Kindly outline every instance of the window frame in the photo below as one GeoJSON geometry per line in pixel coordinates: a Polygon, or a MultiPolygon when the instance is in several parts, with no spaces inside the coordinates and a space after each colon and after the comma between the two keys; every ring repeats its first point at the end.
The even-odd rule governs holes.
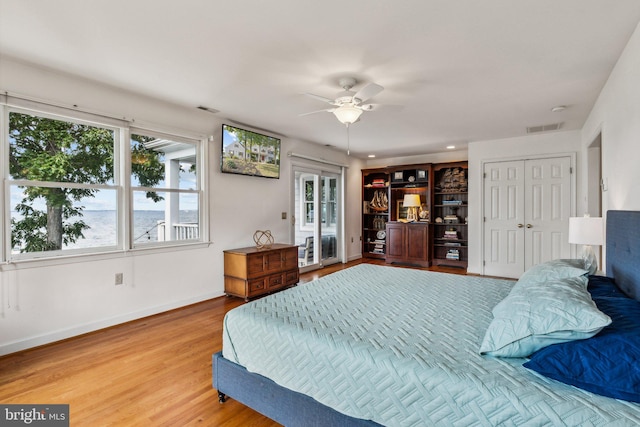
{"type": "Polygon", "coordinates": [[[203,182],[201,176],[203,169],[202,164],[201,141],[157,131],[133,126],[129,128],[127,150],[128,179],[126,183],[130,186],[128,191],[130,207],[129,211],[131,220],[129,223],[130,230],[127,236],[129,236],[130,247],[134,249],[157,246],[165,246],[172,243],[178,245],[193,243],[198,243],[202,241],[202,228],[203,220],[201,212],[203,203],[202,194],[203,182]],[[195,194],[198,199],[198,217],[199,237],[196,239],[174,240],[159,242],[140,243],[136,244],[134,232],[134,221],[133,217],[134,209],[134,192],[142,192],[152,191],[164,193],[191,194],[195,194]],[[173,141],[194,146],[194,154],[196,157],[196,189],[184,189],[165,186],[163,187],[155,187],[133,186],[131,180],[131,136],[135,134],[173,141]]]}
{"type": "MultiPolygon", "coordinates": [[[[209,238],[208,216],[208,198],[205,190],[209,172],[205,168],[208,151],[205,136],[150,125],[140,126],[130,121],[119,119],[7,95],[0,95],[0,149],[4,155],[0,167],[0,174],[4,181],[4,185],[0,186],[0,219],[3,225],[0,229],[0,256],[2,262],[14,264],[29,261],[42,261],[55,262],[71,258],[101,255],[121,255],[128,252],[159,250],[164,251],[208,245],[209,238]],[[199,235],[197,239],[163,241],[152,244],[134,245],[133,238],[133,189],[131,185],[131,151],[130,136],[134,131],[151,136],[158,136],[178,142],[194,145],[196,161],[196,189],[175,190],[182,193],[196,193],[198,200],[198,219],[199,235]],[[11,236],[11,188],[26,185],[31,186],[80,188],[116,191],[116,245],[22,253],[12,253],[11,236]],[[34,116],[109,129],[113,131],[114,139],[113,184],[90,184],[71,182],[38,181],[21,179],[17,180],[10,179],[9,158],[10,147],[9,128],[9,113],[29,114],[34,116]]],[[[175,189],[153,188],[153,191],[169,192],[175,189]]]]}
{"type": "Polygon", "coordinates": [[[310,231],[314,230],[314,221],[308,222],[307,219],[307,206],[311,204],[315,217],[316,213],[316,202],[315,197],[316,191],[316,187],[318,183],[315,175],[303,173],[300,176],[300,218],[302,218],[299,228],[303,231],[310,231]],[[313,187],[312,196],[313,194],[312,200],[308,201],[306,198],[306,183],[311,182],[313,187]]]}

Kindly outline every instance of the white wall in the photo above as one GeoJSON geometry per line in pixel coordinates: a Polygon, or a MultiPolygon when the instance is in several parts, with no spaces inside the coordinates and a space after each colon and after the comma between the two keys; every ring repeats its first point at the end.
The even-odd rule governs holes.
{"type": "MultiPolygon", "coordinates": [[[[292,151],[344,164],[353,161],[345,153],[308,142],[282,138],[281,177],[277,180],[219,173],[221,125],[225,119],[194,108],[168,104],[79,78],[36,67],[3,57],[0,63],[0,91],[69,106],[75,104],[82,110],[135,120],[137,124],[160,125],[159,129],[214,137],[209,147],[210,245],[188,250],[145,252],[133,252],[114,256],[76,258],[64,264],[45,265],[40,264],[0,265],[0,354],[5,354],[218,296],[223,295],[223,249],[253,245],[254,230],[270,230],[278,242],[291,243],[290,220],[281,220],[281,212],[287,212],[290,219],[291,160],[285,153],[292,151]],[[124,286],[114,286],[114,274],[124,272],[124,286]],[[246,206],[247,195],[252,202],[246,206]]],[[[347,168],[347,200],[359,202],[347,207],[347,256],[354,259],[360,255],[359,237],[360,233],[360,163],[356,161],[353,168],[347,168]]]]}
{"type": "MultiPolygon", "coordinates": [[[[581,135],[581,143],[584,151],[601,134],[602,176],[605,186],[602,196],[602,210],[606,218],[606,210],[640,210],[640,169],[639,165],[640,155],[640,82],[638,78],[640,74],[640,24],[639,24],[620,57],[583,127],[581,135]]],[[[604,256],[601,266],[606,265],[606,250],[604,256]]],[[[590,173],[586,167],[584,173],[590,173]]]]}
{"type": "Polygon", "coordinates": [[[608,189],[603,194],[603,210],[640,210],[640,202],[640,128],[640,23],[620,57],[582,129],[581,138],[583,150],[601,133],[602,137],[602,174],[608,189]]]}

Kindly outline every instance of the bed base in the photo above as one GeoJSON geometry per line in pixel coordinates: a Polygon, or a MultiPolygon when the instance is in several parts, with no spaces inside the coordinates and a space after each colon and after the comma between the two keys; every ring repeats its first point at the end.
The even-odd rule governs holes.
{"type": "MultiPolygon", "coordinates": [[[[218,392],[220,402],[224,402],[227,395],[250,407],[277,422],[290,427],[336,426],[340,427],[361,426],[381,426],[375,422],[349,417],[319,403],[310,397],[285,388],[260,375],[249,372],[243,367],[223,358],[221,352],[213,355],[213,386],[218,392]]],[[[631,297],[640,300],[640,245],[640,211],[607,211],[606,275],[615,279],[617,285],[631,297]]]]}
{"type": "Polygon", "coordinates": [[[238,401],[286,427],[297,427],[330,426],[334,427],[369,426],[381,426],[373,421],[350,417],[320,403],[308,396],[280,386],[271,380],[258,374],[248,372],[245,368],[226,359],[218,352],[213,355],[212,363],[213,387],[217,390],[220,403],[224,403],[228,396],[238,401]]]}

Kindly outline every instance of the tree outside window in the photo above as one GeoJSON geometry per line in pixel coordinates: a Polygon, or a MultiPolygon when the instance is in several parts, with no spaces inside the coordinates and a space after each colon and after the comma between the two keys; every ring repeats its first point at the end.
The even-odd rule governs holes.
{"type": "MultiPolygon", "coordinates": [[[[8,196],[6,201],[10,204],[11,238],[12,253],[36,253],[79,249],[88,250],[120,247],[131,244],[119,238],[120,232],[118,218],[130,216],[117,214],[124,208],[120,195],[123,188],[120,170],[125,166],[116,161],[123,146],[118,142],[123,129],[27,112],[10,111],[8,132],[9,152],[8,196]]],[[[194,207],[196,229],[198,221],[198,183],[183,184],[189,179],[179,177],[195,177],[197,158],[195,145],[163,140],[157,137],[139,134],[132,136],[130,147],[131,183],[134,208],[152,206],[161,213],[165,221],[170,215],[171,224],[181,222],[179,205],[194,207]],[[177,205],[178,213],[171,217],[177,205]]],[[[171,230],[165,240],[198,239],[198,232],[178,236],[171,230]]]]}

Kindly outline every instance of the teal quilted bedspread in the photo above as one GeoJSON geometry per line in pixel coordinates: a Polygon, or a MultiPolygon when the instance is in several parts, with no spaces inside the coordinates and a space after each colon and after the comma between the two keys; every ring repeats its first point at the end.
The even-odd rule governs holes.
{"type": "Polygon", "coordinates": [[[599,396],[541,377],[521,366],[525,359],[499,359],[480,355],[479,350],[484,334],[492,318],[491,309],[509,293],[514,281],[446,274],[402,268],[362,264],[241,306],[229,312],[224,319],[223,346],[224,357],[268,378],[285,387],[308,395],[320,402],[352,417],[372,420],[387,426],[564,426],[597,426],[640,425],[640,405],[599,396]]]}

